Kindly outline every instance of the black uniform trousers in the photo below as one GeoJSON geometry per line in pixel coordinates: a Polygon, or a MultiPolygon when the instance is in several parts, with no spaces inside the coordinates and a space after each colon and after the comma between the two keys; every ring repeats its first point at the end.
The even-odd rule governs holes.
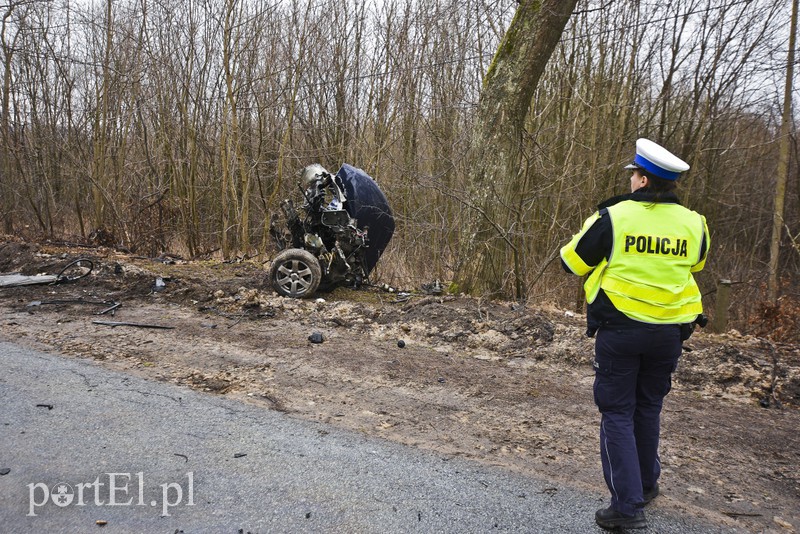
{"type": "Polygon", "coordinates": [[[661,468],[658,453],[660,426],[660,415],[664,398],[671,389],[671,375],[675,371],[682,348],[679,325],[657,325],[641,323],[641,325],[619,329],[601,327],[596,334],[594,400],[601,413],[600,440],[602,466],[605,480],[611,494],[611,506],[614,510],[631,515],[643,506],[643,492],[652,488],[660,476],[661,468]]]}

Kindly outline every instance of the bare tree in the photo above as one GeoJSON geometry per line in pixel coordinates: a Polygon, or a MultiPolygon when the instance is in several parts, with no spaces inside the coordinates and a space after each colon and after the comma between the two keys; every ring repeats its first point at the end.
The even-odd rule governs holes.
{"type": "Polygon", "coordinates": [[[531,100],[547,63],[561,36],[565,26],[577,1],[544,1],[522,0],[486,74],[478,110],[473,144],[476,164],[474,209],[479,213],[479,220],[474,234],[469,236],[470,248],[474,256],[465,266],[461,277],[466,289],[500,291],[509,277],[517,297],[524,298],[521,243],[509,234],[517,221],[508,217],[510,203],[514,201],[520,177],[521,148],[525,119],[531,106],[531,100]]]}
{"type": "MultiPolygon", "coordinates": [[[[564,3],[505,0],[431,0],[318,2],[298,0],[268,4],[251,0],[119,0],[97,3],[12,0],[1,7],[0,192],[4,231],[87,237],[92,230],[106,229],[115,237],[113,244],[150,254],[173,248],[188,255],[269,252],[269,219],[283,197],[296,192],[295,171],[316,160],[332,170],[345,161],[365,168],[385,189],[397,217],[397,232],[378,273],[400,284],[416,285],[434,278],[463,280],[462,290],[574,301],[579,289],[547,265],[556,250],[600,199],[625,191],[622,166],[631,158],[636,137],[650,137],[681,153],[693,167],[682,180],[682,201],[709,216],[715,250],[699,282],[709,288],[717,277],[749,281],[735,287],[751,292],[737,310],[759,300],[767,279],[775,214],[773,166],[779,158],[780,118],[786,39],[780,33],[789,23],[785,0],[676,0],[662,4],[584,0],[564,3]]],[[[800,197],[793,179],[787,182],[782,224],[790,237],[800,234],[800,197]]],[[[800,256],[785,254],[775,268],[779,280],[800,279],[800,256]]],[[[796,167],[797,153],[788,151],[788,169],[796,167]]]]}
{"type": "Polygon", "coordinates": [[[0,133],[2,144],[0,151],[0,198],[2,198],[3,223],[4,231],[10,234],[14,233],[15,201],[16,195],[12,178],[14,174],[12,170],[13,163],[12,159],[13,141],[11,109],[12,93],[13,63],[18,42],[21,36],[21,27],[12,19],[24,10],[25,1],[12,1],[5,6],[0,24],[0,42],[2,46],[3,60],[3,74],[2,93],[0,97],[0,133]]]}
{"type": "Polygon", "coordinates": [[[794,55],[798,12],[798,0],[793,0],[789,36],[785,85],[779,145],[780,145],[778,163],[776,171],[776,184],[773,211],[773,221],[770,244],[769,275],[767,300],[773,305],[777,303],[778,289],[778,269],[781,238],[785,224],[784,219],[784,212],[786,189],[789,171],[790,135],[792,127],[792,103],[794,55]]]}

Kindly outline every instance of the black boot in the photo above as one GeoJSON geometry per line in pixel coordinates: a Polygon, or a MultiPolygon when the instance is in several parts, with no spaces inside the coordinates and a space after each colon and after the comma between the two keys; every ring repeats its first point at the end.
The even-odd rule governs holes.
{"type": "Polygon", "coordinates": [[[619,528],[632,529],[641,529],[647,527],[647,522],[643,511],[639,510],[632,516],[619,512],[609,507],[597,511],[595,516],[596,522],[599,526],[605,529],[615,529],[619,528]]]}
{"type": "Polygon", "coordinates": [[[647,505],[659,495],[659,487],[657,483],[649,490],[644,490],[643,495],[643,505],[647,505]]]}

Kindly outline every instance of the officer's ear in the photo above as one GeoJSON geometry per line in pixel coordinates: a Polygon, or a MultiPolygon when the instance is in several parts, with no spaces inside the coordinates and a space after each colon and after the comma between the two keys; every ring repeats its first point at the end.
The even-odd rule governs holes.
{"type": "Polygon", "coordinates": [[[647,187],[649,184],[649,178],[644,174],[642,173],[640,174],[641,178],[641,187],[647,187]]]}

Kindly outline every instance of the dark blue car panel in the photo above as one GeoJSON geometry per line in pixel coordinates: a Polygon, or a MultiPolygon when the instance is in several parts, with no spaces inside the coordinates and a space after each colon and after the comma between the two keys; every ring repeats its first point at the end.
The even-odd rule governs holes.
{"type": "Polygon", "coordinates": [[[369,247],[365,256],[368,274],[373,270],[383,252],[387,246],[393,234],[395,227],[394,217],[385,196],[375,181],[362,170],[344,163],[336,174],[342,182],[347,200],[345,208],[352,218],[356,218],[359,229],[368,228],[369,247]]]}

